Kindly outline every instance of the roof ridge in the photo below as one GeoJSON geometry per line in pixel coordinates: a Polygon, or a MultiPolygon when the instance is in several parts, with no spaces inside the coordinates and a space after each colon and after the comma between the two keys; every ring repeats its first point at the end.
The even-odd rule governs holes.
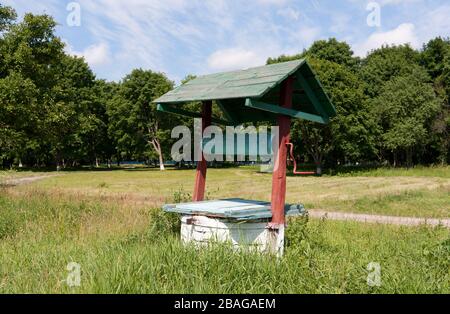
{"type": "MultiPolygon", "coordinates": [[[[304,62],[306,59],[304,58],[300,58],[302,59],[298,59],[282,62],[269,64],[246,68],[235,70],[224,71],[220,72],[216,72],[207,74],[203,74],[195,77],[198,78],[206,77],[208,76],[222,74],[226,74],[238,72],[247,71],[255,69],[263,68],[272,67],[278,66],[290,63],[296,63],[296,62],[300,64],[304,62]]],[[[186,83],[192,82],[192,80],[188,82],[186,83]]]]}

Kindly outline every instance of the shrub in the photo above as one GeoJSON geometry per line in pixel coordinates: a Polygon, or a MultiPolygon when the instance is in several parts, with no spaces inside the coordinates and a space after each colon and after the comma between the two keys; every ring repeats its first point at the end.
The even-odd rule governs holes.
{"type": "Polygon", "coordinates": [[[148,235],[152,241],[160,240],[166,238],[176,235],[180,234],[181,222],[179,214],[173,213],[168,213],[159,208],[152,208],[149,212],[150,227],[148,235]]]}

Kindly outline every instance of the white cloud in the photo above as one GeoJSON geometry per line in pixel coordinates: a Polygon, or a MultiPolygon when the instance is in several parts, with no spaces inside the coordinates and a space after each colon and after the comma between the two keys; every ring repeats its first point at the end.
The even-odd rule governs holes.
{"type": "Polygon", "coordinates": [[[195,23],[199,16],[206,15],[205,20],[209,19],[208,14],[200,10],[192,12],[188,10],[192,6],[190,1],[174,0],[159,1],[153,0],[101,0],[95,1],[79,0],[83,11],[83,24],[96,40],[109,43],[111,47],[114,47],[113,56],[116,65],[109,73],[116,79],[121,78],[133,68],[140,67],[168,73],[167,68],[171,66],[176,55],[181,56],[180,47],[184,47],[182,52],[191,54],[205,35],[200,26],[195,23]]]}
{"type": "Polygon", "coordinates": [[[256,2],[259,2],[261,4],[278,5],[282,5],[289,1],[290,0],[256,0],[256,2]]]}
{"type": "Polygon", "coordinates": [[[352,27],[352,16],[348,14],[342,13],[336,13],[331,16],[331,26],[329,30],[333,33],[340,34],[345,32],[346,34],[352,27]]]}
{"type": "Polygon", "coordinates": [[[289,13],[293,19],[280,23],[277,10],[289,5],[290,0],[255,0],[249,3],[245,1],[235,2],[224,0],[207,1],[195,0],[186,1],[180,0],[99,0],[95,1],[79,0],[83,14],[82,24],[84,28],[91,33],[96,42],[107,42],[111,48],[115,66],[107,74],[117,80],[133,68],[140,67],[168,73],[169,77],[182,77],[188,73],[205,74],[211,71],[246,67],[263,64],[269,56],[276,56],[282,53],[295,53],[306,47],[305,43],[310,43],[318,33],[318,28],[313,27],[301,17],[296,21],[298,14],[294,10],[289,13]],[[276,6],[274,10],[267,7],[276,6]]]}
{"type": "Polygon", "coordinates": [[[297,10],[290,7],[286,7],[288,8],[279,9],[277,12],[277,14],[283,17],[293,20],[298,20],[301,14],[300,11],[297,10]]]}
{"type": "Polygon", "coordinates": [[[95,44],[87,47],[87,48],[83,50],[82,54],[88,63],[93,66],[106,64],[110,63],[111,59],[108,45],[105,43],[98,43],[100,44],[95,44]]]}
{"type": "Polygon", "coordinates": [[[81,4],[82,16],[82,27],[69,29],[65,22],[68,12],[65,7],[69,1],[53,0],[30,1],[26,0],[0,0],[19,9],[20,14],[26,11],[38,13],[47,12],[55,16],[60,24],[57,29],[58,34],[70,37],[71,42],[77,42],[77,51],[70,50],[72,54],[84,56],[101,77],[118,80],[135,68],[140,67],[165,72],[173,79],[178,79],[189,73],[204,74],[214,71],[241,68],[264,64],[268,57],[275,57],[281,54],[295,54],[310,46],[313,41],[333,36],[351,43],[357,55],[364,56],[366,52],[385,44],[399,44],[409,42],[416,47],[436,36],[450,36],[450,6],[445,1],[401,0],[347,0],[340,4],[315,0],[294,1],[290,0],[216,0],[212,1],[196,0],[73,0],[81,4]],[[364,24],[367,14],[364,4],[373,1],[382,4],[382,29],[369,28],[364,24]],[[86,47],[87,43],[97,43],[86,47]]]}
{"type": "Polygon", "coordinates": [[[408,4],[420,2],[422,0],[380,0],[374,2],[379,2],[381,6],[390,5],[408,4]]]}
{"type": "Polygon", "coordinates": [[[316,40],[320,39],[321,30],[320,27],[314,26],[309,26],[303,25],[298,28],[292,36],[297,40],[299,41],[303,47],[303,48],[307,48],[316,40]]]}
{"type": "Polygon", "coordinates": [[[415,28],[414,24],[409,23],[405,23],[398,26],[398,27],[392,30],[384,32],[376,32],[370,35],[364,42],[358,43],[353,46],[355,54],[363,57],[369,52],[374,49],[380,48],[383,45],[396,45],[409,43],[413,47],[418,48],[421,43],[417,36],[415,32],[415,28]]]}
{"type": "Polygon", "coordinates": [[[103,65],[111,63],[112,59],[110,52],[109,46],[103,42],[96,44],[91,45],[87,47],[81,52],[73,50],[73,49],[66,41],[66,51],[70,54],[84,58],[89,65],[94,67],[96,66],[103,65]]]}
{"type": "Polygon", "coordinates": [[[266,57],[253,51],[240,48],[231,48],[219,50],[210,55],[207,60],[208,65],[211,69],[224,71],[225,70],[233,70],[251,67],[265,64],[266,57]]]}

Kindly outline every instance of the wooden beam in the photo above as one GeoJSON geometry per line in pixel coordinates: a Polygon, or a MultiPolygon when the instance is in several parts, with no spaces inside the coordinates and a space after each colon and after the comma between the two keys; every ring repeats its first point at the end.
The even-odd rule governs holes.
{"type": "MultiPolygon", "coordinates": [[[[284,225],[285,221],[284,209],[285,205],[286,187],[286,172],[287,150],[287,146],[286,144],[290,142],[290,127],[291,119],[289,115],[279,114],[277,120],[279,128],[279,145],[273,171],[272,182],[271,204],[272,218],[270,228],[278,229],[284,225]]],[[[294,81],[292,77],[288,77],[281,85],[280,98],[280,107],[286,109],[290,109],[292,106],[293,89],[294,81]]]]}
{"type": "MultiPolygon", "coordinates": [[[[202,157],[201,161],[198,161],[197,166],[196,174],[194,191],[193,196],[193,201],[203,201],[205,192],[206,180],[207,162],[202,151],[202,157]]],[[[204,101],[202,104],[202,139],[203,137],[203,132],[205,128],[211,125],[212,105],[212,101],[204,101]]]]}
{"type": "Polygon", "coordinates": [[[245,106],[273,113],[278,114],[286,115],[294,118],[303,119],[310,121],[325,124],[328,122],[324,118],[320,116],[299,111],[288,108],[286,108],[269,104],[248,98],[246,98],[245,106]]]}
{"type": "Polygon", "coordinates": [[[324,111],[320,102],[317,98],[315,93],[314,92],[308,82],[303,76],[304,75],[298,74],[298,79],[300,83],[306,94],[311,101],[314,107],[319,114],[323,117],[327,124],[329,122],[329,118],[328,114],[324,111]]]}
{"type": "Polygon", "coordinates": [[[224,115],[226,119],[230,124],[231,125],[235,125],[235,122],[237,122],[237,120],[234,114],[228,110],[224,104],[219,100],[216,100],[216,102],[219,108],[220,108],[224,115]]]}
{"type": "MultiPolygon", "coordinates": [[[[159,111],[171,113],[179,115],[186,116],[194,118],[202,118],[202,114],[193,112],[178,108],[176,108],[170,105],[166,104],[158,104],[157,106],[157,110],[159,111]]],[[[211,118],[211,122],[215,124],[228,125],[231,123],[231,122],[220,119],[215,118],[211,118]]]]}

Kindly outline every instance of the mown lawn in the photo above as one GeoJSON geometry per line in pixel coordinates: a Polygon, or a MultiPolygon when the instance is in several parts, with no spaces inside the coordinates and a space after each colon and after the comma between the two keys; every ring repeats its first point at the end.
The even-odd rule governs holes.
{"type": "Polygon", "coordinates": [[[82,200],[62,194],[56,195],[36,191],[21,197],[5,192],[0,197],[0,293],[229,293],[450,293],[449,281],[450,238],[448,230],[441,228],[415,227],[403,227],[317,220],[297,219],[289,222],[285,256],[280,260],[255,254],[231,252],[226,246],[216,246],[210,249],[199,250],[181,246],[176,231],[177,227],[173,218],[148,207],[131,207],[123,203],[92,200],[82,200]],[[66,279],[69,274],[67,267],[69,262],[77,262],[81,267],[81,281],[79,287],[68,287],[66,279]],[[372,287],[367,284],[368,268],[369,263],[379,263],[381,270],[381,285],[372,287]]]}
{"type": "MultiPolygon", "coordinates": [[[[433,168],[395,169],[377,169],[365,173],[361,176],[343,175],[316,177],[308,177],[288,176],[287,181],[287,203],[302,203],[309,209],[321,209],[337,211],[402,216],[439,218],[450,218],[450,167],[435,167],[433,168]]],[[[156,169],[139,168],[107,171],[81,171],[54,173],[48,173],[44,175],[56,175],[46,179],[15,188],[16,193],[31,193],[36,190],[58,194],[76,195],[80,198],[90,197],[96,199],[124,202],[131,206],[140,206],[145,205],[157,207],[172,200],[174,194],[184,194],[188,199],[194,184],[194,170],[169,170],[162,172],[156,169]]],[[[211,199],[238,197],[269,201],[271,190],[271,174],[261,173],[254,167],[242,167],[226,169],[209,169],[207,175],[207,197],[211,199]]]]}

